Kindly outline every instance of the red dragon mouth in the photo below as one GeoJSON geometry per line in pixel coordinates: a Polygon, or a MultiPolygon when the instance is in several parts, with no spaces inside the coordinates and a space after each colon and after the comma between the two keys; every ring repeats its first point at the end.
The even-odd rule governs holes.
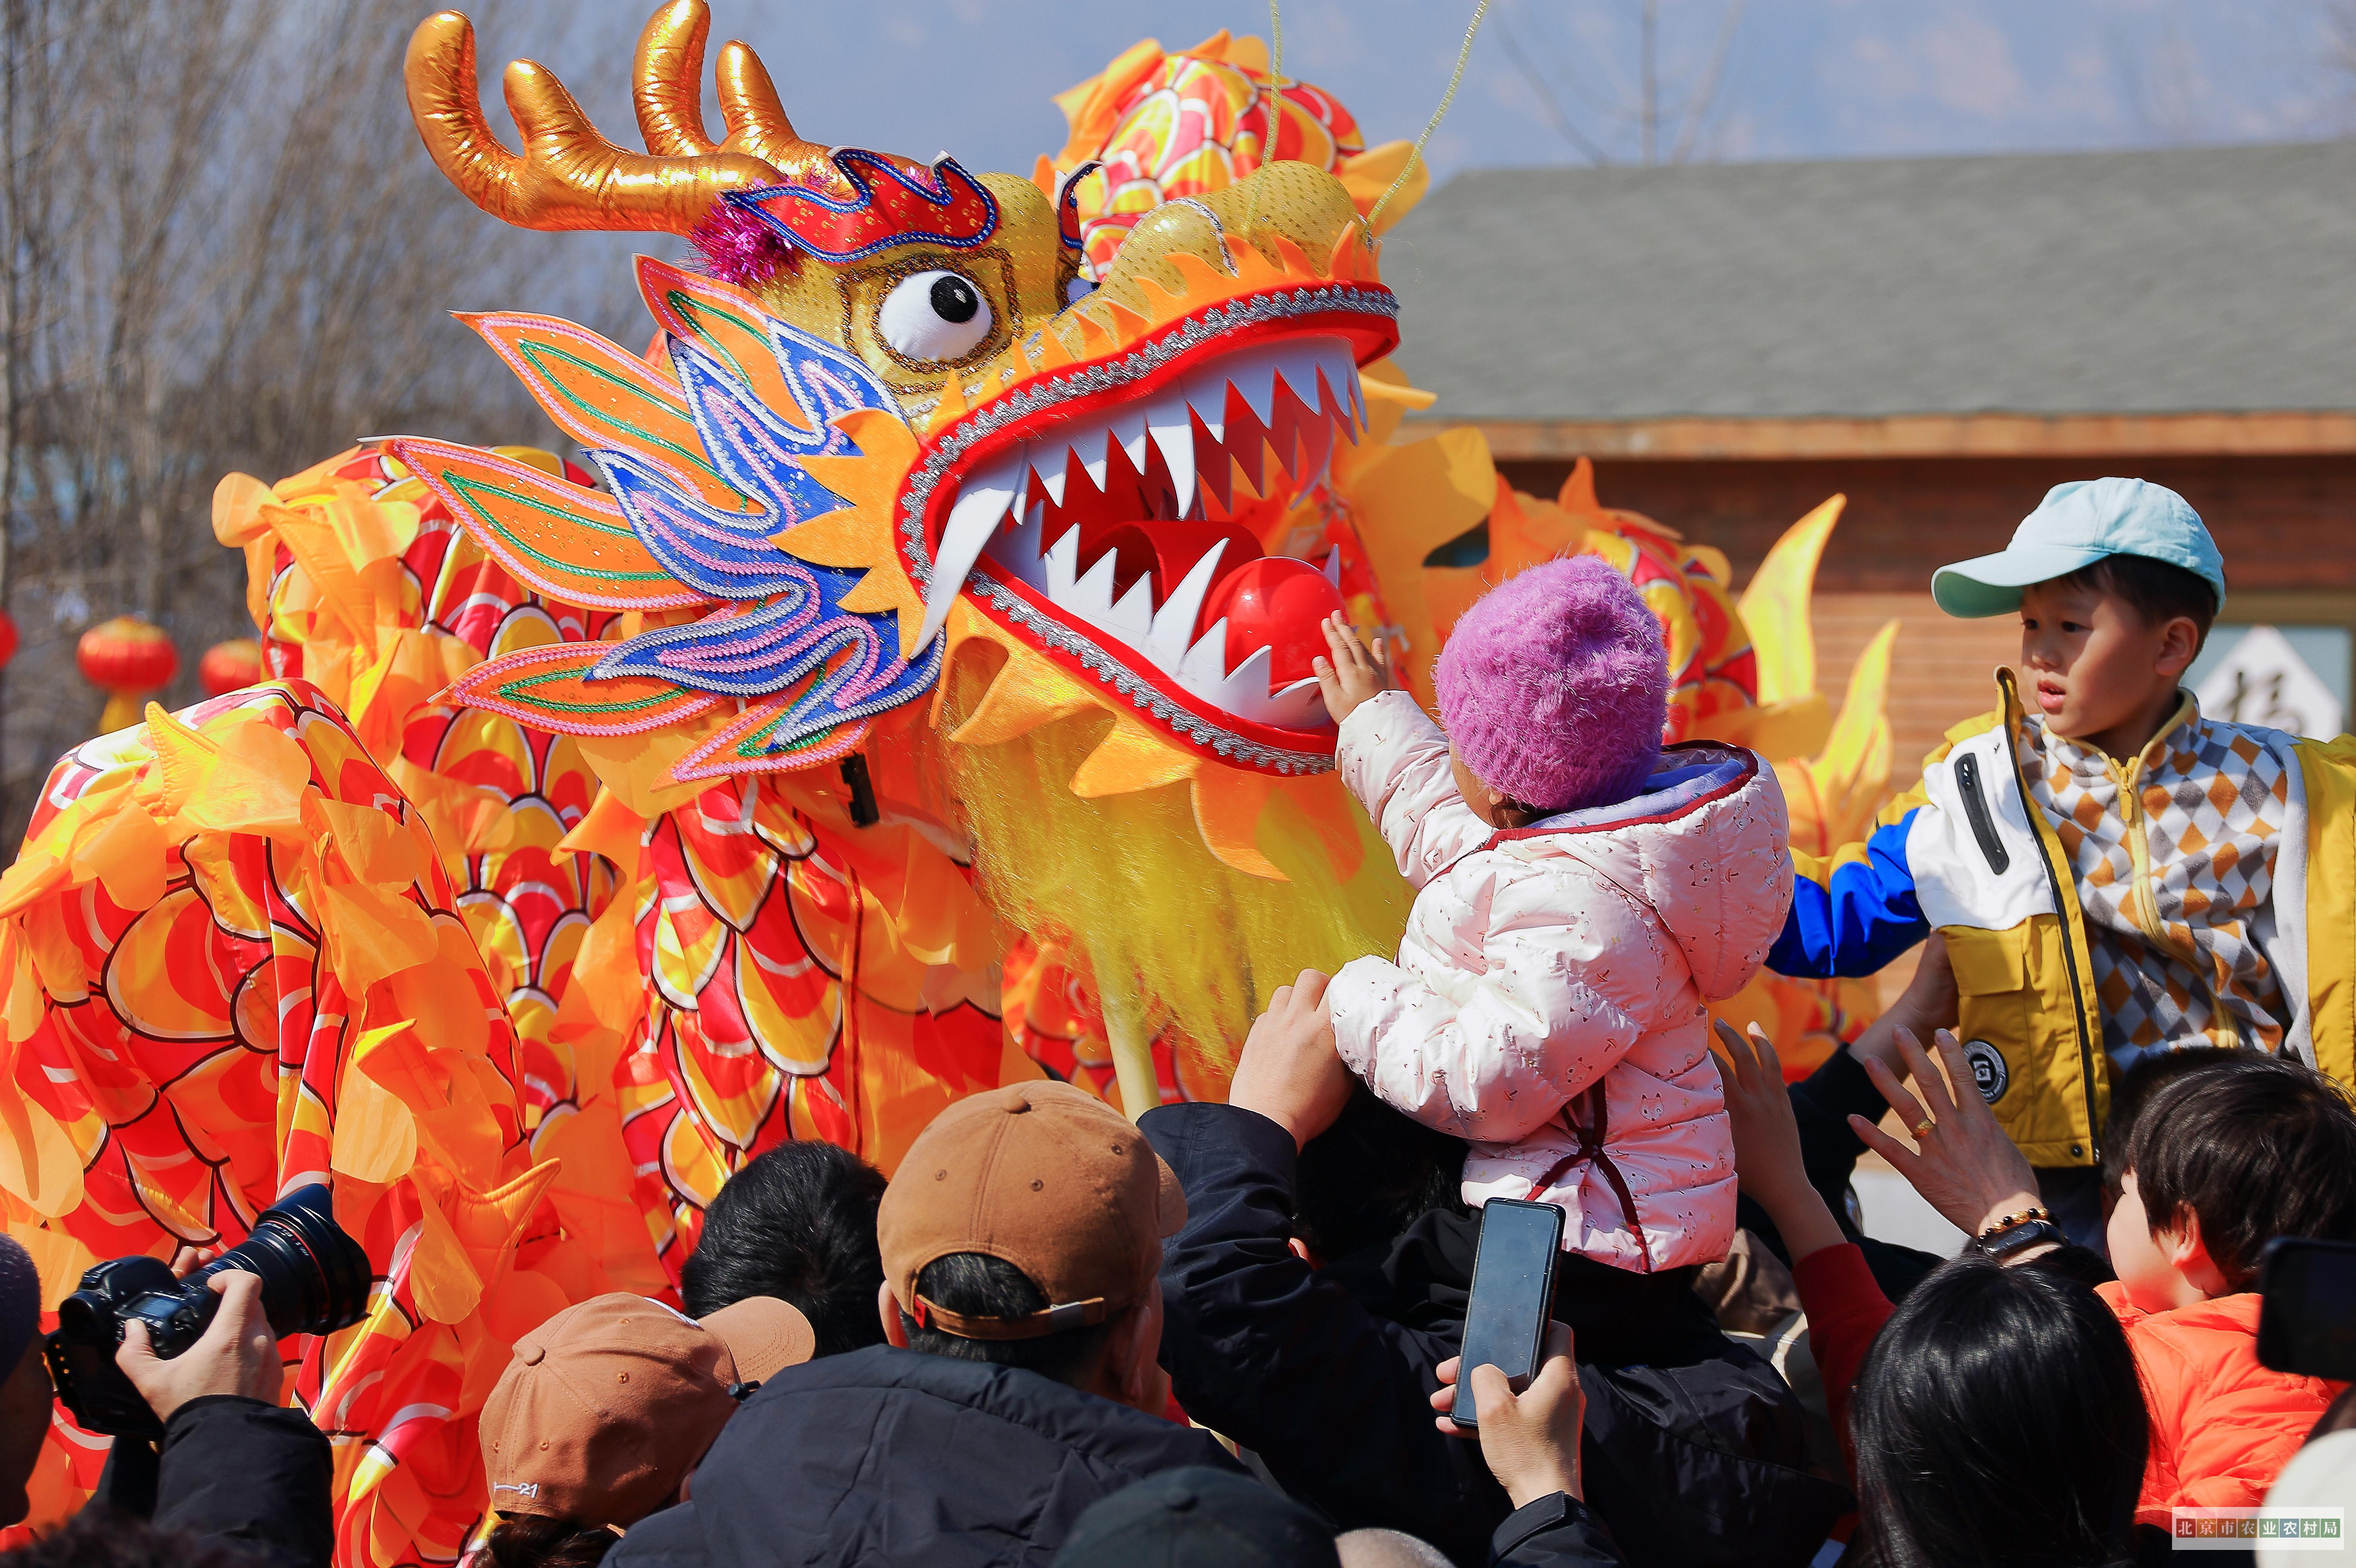
{"type": "Polygon", "coordinates": [[[1307,661],[1322,646],[1317,624],[1343,604],[1333,555],[1321,563],[1269,556],[1235,514],[1254,497],[1293,502],[1319,483],[1336,440],[1355,443],[1366,423],[1357,367],[1396,345],[1396,299],[1379,284],[1337,280],[1265,289],[1179,318],[1105,356],[1037,376],[936,431],[902,494],[901,543],[926,598],[926,636],[939,627],[962,584],[989,614],[1068,667],[1109,686],[1174,733],[1240,763],[1287,773],[1330,767],[1333,731],[1307,661]]]}

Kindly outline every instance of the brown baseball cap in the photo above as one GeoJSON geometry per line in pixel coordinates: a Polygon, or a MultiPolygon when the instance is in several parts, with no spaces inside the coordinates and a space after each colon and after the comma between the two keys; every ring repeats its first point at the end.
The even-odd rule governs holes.
{"type": "Polygon", "coordinates": [[[1072,1085],[1039,1080],[975,1094],[947,1108],[919,1135],[902,1160],[883,1198],[877,1222],[882,1260],[895,1299],[916,1321],[962,1338],[996,1340],[1036,1338],[1103,1320],[1144,1296],[1160,1267],[1160,1241],[1183,1226],[1187,1210],[1177,1179],[1135,1126],[1101,1102],[1072,1085]],[[934,1260],[958,1252],[994,1255],[1019,1269],[1047,1297],[1048,1308],[1021,1318],[980,1318],[946,1310],[916,1295],[916,1277],[934,1260]]]}
{"type": "Polygon", "coordinates": [[[776,1297],[753,1296],[697,1320],[645,1296],[616,1292],[568,1307],[516,1342],[510,1361],[483,1406],[478,1429],[494,1510],[565,1518],[591,1525],[629,1525],[662,1505],[702,1456],[738,1405],[738,1389],[811,1359],[815,1331],[799,1309],[776,1297]]]}

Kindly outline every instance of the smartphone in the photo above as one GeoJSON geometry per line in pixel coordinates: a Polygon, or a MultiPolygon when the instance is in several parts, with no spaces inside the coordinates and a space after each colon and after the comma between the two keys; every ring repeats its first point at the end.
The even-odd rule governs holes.
{"type": "Polygon", "coordinates": [[[1536,1373],[1551,1308],[1565,1220],[1565,1210],[1554,1204],[1493,1199],[1483,1205],[1451,1420],[1463,1427],[1477,1427],[1477,1407],[1469,1375],[1475,1366],[1494,1365],[1506,1374],[1515,1393],[1523,1391],[1536,1373]]]}
{"type": "Polygon", "coordinates": [[[2256,1344],[2259,1360],[2271,1370],[2337,1381],[2356,1381],[2356,1243],[2279,1237],[2266,1245],[2258,1281],[2263,1301],[2256,1344]]]}

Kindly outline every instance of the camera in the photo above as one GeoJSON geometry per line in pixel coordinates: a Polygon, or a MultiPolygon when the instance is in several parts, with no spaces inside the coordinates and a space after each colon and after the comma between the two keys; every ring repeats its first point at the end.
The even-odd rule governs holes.
{"type": "Polygon", "coordinates": [[[161,1438],[162,1424],[114,1361],[130,1321],[144,1322],[157,1357],[175,1359],[200,1339],[221,1303],[208,1283],[213,1275],[234,1269],[260,1275],[264,1313],[274,1335],[330,1332],[358,1323],[366,1312],[373,1271],[365,1251],[334,1221],[328,1187],[312,1183],[257,1216],[248,1239],[184,1279],[176,1279],[166,1262],[138,1254],[95,1264],[59,1308],[59,1328],[44,1340],[45,1354],[58,1393],[79,1425],[92,1434],[161,1438]]]}

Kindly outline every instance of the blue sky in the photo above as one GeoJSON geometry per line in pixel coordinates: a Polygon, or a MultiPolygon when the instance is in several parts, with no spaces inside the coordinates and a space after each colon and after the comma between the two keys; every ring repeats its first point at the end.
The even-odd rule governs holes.
{"type": "MultiPolygon", "coordinates": [[[[2356,36],[2356,0],[1751,0],[1740,10],[1711,110],[1685,139],[1702,156],[1777,158],[2105,148],[2210,141],[2297,139],[2356,131],[2356,71],[2334,66],[2335,38],[2356,36]]],[[[1263,0],[1149,0],[1087,5],[1014,0],[713,0],[715,37],[743,37],[763,53],[799,127],[811,138],[926,155],[946,148],[971,166],[1027,172],[1034,155],[1061,146],[1062,121],[1047,100],[1142,36],[1181,48],[1220,27],[1268,34],[1263,0]]],[[[1587,161],[1576,139],[1622,162],[1634,158],[1638,0],[1497,0],[1430,156],[1440,176],[1462,167],[1587,161]]],[[[1442,91],[1472,0],[1294,0],[1284,6],[1286,70],[1337,91],[1376,141],[1415,134],[1442,91]]],[[[568,27],[549,6],[509,6],[482,40],[487,66],[527,53],[556,63],[603,124],[625,132],[629,43],[653,0],[586,0],[568,27]]],[[[1664,147],[1680,139],[1673,111],[1693,93],[1730,7],[1726,0],[1661,0],[1659,52],[1664,147]]]]}

